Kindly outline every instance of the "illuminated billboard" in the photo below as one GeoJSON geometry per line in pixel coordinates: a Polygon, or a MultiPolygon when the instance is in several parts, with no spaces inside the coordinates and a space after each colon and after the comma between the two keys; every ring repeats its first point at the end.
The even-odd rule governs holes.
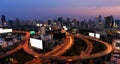
{"type": "Polygon", "coordinates": [[[30,38],[30,42],[31,46],[32,46],[36,48],[43,49],[43,45],[42,40],[34,39],[35,38],[30,38]]]}
{"type": "Polygon", "coordinates": [[[30,31],[30,34],[35,34],[35,31],[30,31]]]}
{"type": "Polygon", "coordinates": [[[94,37],[96,35],[93,33],[89,33],[89,36],[94,37]]]}
{"type": "Polygon", "coordinates": [[[96,33],[95,36],[96,38],[100,38],[100,34],[96,33]]]}
{"type": "Polygon", "coordinates": [[[14,31],[11,29],[1,29],[0,27],[0,33],[8,33],[14,31]]]}

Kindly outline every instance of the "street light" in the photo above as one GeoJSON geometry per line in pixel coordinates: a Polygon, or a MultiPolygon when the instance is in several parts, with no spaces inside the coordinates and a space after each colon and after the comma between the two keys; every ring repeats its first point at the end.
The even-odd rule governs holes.
{"type": "Polygon", "coordinates": [[[35,55],[34,57],[37,59],[39,59],[39,56],[35,55]]]}

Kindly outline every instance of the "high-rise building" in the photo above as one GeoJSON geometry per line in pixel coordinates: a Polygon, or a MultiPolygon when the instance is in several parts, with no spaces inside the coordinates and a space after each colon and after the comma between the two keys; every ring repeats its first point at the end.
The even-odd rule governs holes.
{"type": "Polygon", "coordinates": [[[63,18],[62,17],[58,17],[57,21],[59,21],[62,26],[63,23],[63,18]]]}
{"type": "Polygon", "coordinates": [[[70,17],[68,17],[67,20],[68,24],[70,21],[70,17]]]}
{"type": "Polygon", "coordinates": [[[95,16],[95,21],[98,23],[102,22],[102,16],[100,15],[96,17],[95,16]]]}
{"type": "Polygon", "coordinates": [[[70,17],[68,17],[66,21],[67,21],[66,26],[68,26],[69,28],[70,24],[70,17]]]}
{"type": "Polygon", "coordinates": [[[2,15],[1,18],[1,22],[3,26],[6,24],[6,20],[5,15],[2,15]]]}
{"type": "Polygon", "coordinates": [[[95,17],[96,29],[98,30],[102,30],[104,28],[104,24],[102,18],[102,16],[100,15],[96,17],[95,17]]]}
{"type": "Polygon", "coordinates": [[[120,28],[120,20],[115,20],[114,24],[114,28],[120,28]]]}
{"type": "Polygon", "coordinates": [[[113,16],[109,16],[105,17],[105,28],[114,28],[114,20],[113,16]]]}
{"type": "Polygon", "coordinates": [[[19,24],[20,22],[19,18],[16,18],[16,22],[17,26],[21,25],[19,24]]]}
{"type": "Polygon", "coordinates": [[[49,20],[48,21],[48,25],[51,25],[51,22],[53,21],[49,20]]]}
{"type": "Polygon", "coordinates": [[[98,17],[98,22],[102,22],[102,16],[100,14],[98,17]]]}
{"type": "Polygon", "coordinates": [[[13,21],[12,20],[8,20],[8,24],[11,26],[13,26],[13,21]]]}

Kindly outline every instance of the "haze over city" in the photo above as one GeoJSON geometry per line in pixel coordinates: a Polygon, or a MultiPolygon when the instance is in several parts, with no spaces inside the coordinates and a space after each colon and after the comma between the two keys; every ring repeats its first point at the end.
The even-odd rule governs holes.
{"type": "Polygon", "coordinates": [[[13,1],[9,0],[1,0],[0,3],[0,15],[4,14],[5,15],[7,16],[7,19],[15,19],[16,17],[22,19],[41,19],[43,20],[48,19],[52,19],[60,16],[65,17],[77,17],[81,19],[91,18],[95,18],[94,17],[99,15],[100,13],[103,17],[108,15],[112,15],[116,18],[120,18],[120,15],[117,13],[120,13],[120,3],[119,5],[120,0],[11,0],[13,1]]]}

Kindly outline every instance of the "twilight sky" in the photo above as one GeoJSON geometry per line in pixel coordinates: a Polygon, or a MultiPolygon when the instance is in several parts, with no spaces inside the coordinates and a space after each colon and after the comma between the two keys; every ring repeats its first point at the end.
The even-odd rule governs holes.
{"type": "Polygon", "coordinates": [[[103,16],[112,15],[117,18],[120,18],[120,0],[0,0],[0,15],[4,14],[4,16],[5,14],[7,19],[15,19],[16,17],[22,19],[40,19],[44,20],[47,19],[56,18],[60,16],[65,17],[77,17],[82,19],[85,18],[91,18],[99,15],[100,13],[103,16]]]}

